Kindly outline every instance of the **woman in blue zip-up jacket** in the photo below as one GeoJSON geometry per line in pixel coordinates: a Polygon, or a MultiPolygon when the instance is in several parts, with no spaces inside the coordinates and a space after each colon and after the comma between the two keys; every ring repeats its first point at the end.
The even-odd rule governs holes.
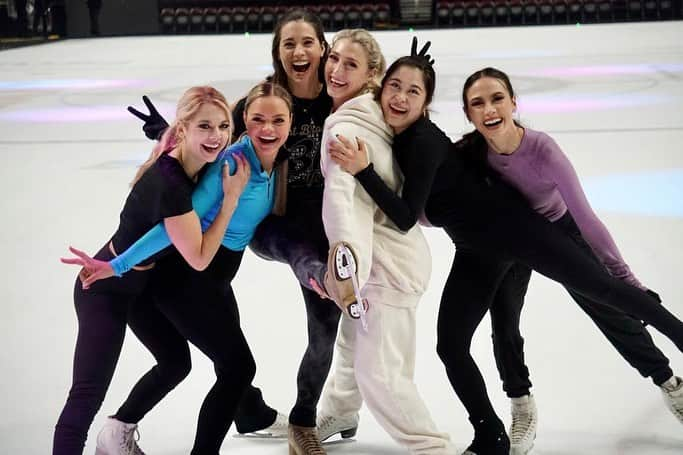
{"type": "MultiPolygon", "coordinates": [[[[292,96],[294,117],[290,134],[280,153],[287,161],[286,180],[286,211],[268,216],[260,223],[249,246],[252,252],[262,259],[288,264],[299,281],[305,307],[308,342],[296,375],[296,398],[288,417],[267,405],[260,389],[252,385],[246,390],[235,420],[236,429],[239,433],[250,437],[275,438],[286,437],[289,429],[289,439],[298,441],[295,445],[306,446],[308,452],[323,451],[315,427],[326,429],[323,437],[349,429],[328,425],[334,421],[317,418],[316,408],[331,365],[335,340],[341,312],[334,303],[318,294],[327,269],[328,243],[322,223],[322,207],[323,179],[320,168],[320,147],[324,122],[332,108],[332,99],[327,93],[323,70],[329,48],[320,18],[306,9],[292,9],[278,20],[274,29],[271,49],[273,73],[266,80],[282,85],[292,96]]],[[[129,111],[144,122],[142,129],[149,139],[158,139],[168,125],[149,99],[143,95],[143,100],[149,111],[149,115],[129,106],[129,111]]],[[[233,106],[234,134],[238,136],[246,129],[242,120],[245,98],[233,106]]]]}
{"type": "MultiPolygon", "coordinates": [[[[259,222],[278,207],[276,184],[278,177],[276,158],[278,150],[287,138],[291,124],[291,98],[280,85],[265,82],[252,89],[247,98],[244,119],[247,126],[245,135],[227,150],[218,163],[210,166],[200,180],[192,196],[193,207],[201,219],[203,228],[209,226],[222,203],[223,195],[220,183],[221,164],[227,161],[231,169],[235,168],[235,155],[241,155],[249,164],[250,176],[222,239],[222,244],[213,260],[205,270],[200,272],[191,269],[178,254],[169,254],[158,262],[150,292],[151,302],[138,301],[137,307],[153,305],[170,321],[178,332],[208,356],[214,362],[217,380],[202,404],[192,455],[218,455],[221,444],[233,420],[243,392],[254,376],[255,364],[240,327],[237,306],[231,283],[240,265],[244,250],[251,239],[259,222]]],[[[121,439],[120,426],[135,424],[185,377],[174,377],[178,369],[169,371],[162,367],[172,361],[185,363],[185,375],[190,368],[190,360],[184,351],[166,344],[152,328],[135,333],[154,355],[158,363],[138,381],[125,403],[107,423],[98,437],[98,454],[107,455],[114,453],[105,449],[121,439]]],[[[140,262],[170,245],[171,237],[160,223],[124,252],[109,262],[85,261],[84,265],[90,276],[84,285],[115,274],[122,275],[140,262]]]]}

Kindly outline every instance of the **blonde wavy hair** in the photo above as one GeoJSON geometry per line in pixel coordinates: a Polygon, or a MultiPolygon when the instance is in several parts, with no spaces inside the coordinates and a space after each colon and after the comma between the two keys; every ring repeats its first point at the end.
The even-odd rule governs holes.
{"type": "Polygon", "coordinates": [[[162,154],[176,148],[184,149],[186,129],[188,124],[204,104],[212,104],[224,111],[230,123],[230,129],[228,137],[228,145],[232,136],[233,122],[231,112],[227,101],[223,94],[216,89],[210,86],[197,86],[189,89],[184,93],[177,104],[176,117],[174,121],[166,130],[148,158],[139,168],[131,184],[134,185],[140,178],[157,160],[162,154]]]}
{"type": "Polygon", "coordinates": [[[332,40],[330,48],[333,49],[336,43],[341,40],[346,39],[361,46],[365,52],[368,63],[368,69],[374,74],[359,94],[370,92],[376,93],[381,86],[381,79],[386,69],[386,61],[382,53],[378,43],[366,29],[343,29],[336,33],[332,40]]]}

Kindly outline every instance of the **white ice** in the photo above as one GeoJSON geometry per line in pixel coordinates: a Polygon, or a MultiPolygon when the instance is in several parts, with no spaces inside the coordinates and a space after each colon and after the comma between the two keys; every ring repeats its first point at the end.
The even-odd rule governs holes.
{"type": "MultiPolygon", "coordinates": [[[[168,117],[182,91],[192,85],[212,83],[234,101],[270,71],[270,35],[222,36],[135,37],[71,40],[0,52],[0,189],[2,282],[0,289],[0,454],[44,455],[50,452],[53,428],[70,386],[73,351],[77,327],[71,295],[76,269],[58,262],[70,244],[94,253],[113,232],[135,168],[150,152],[151,144],[142,134],[140,122],[125,111],[126,105],[142,106],[141,95],[148,94],[168,117]]],[[[433,118],[454,138],[471,128],[461,112],[460,91],[466,75],[489,64],[509,72],[518,94],[522,122],[552,134],[572,160],[600,217],[609,228],[628,263],[643,283],[659,292],[670,311],[683,316],[683,22],[417,31],[420,40],[432,40],[438,78],[433,118]]],[[[560,286],[534,274],[522,320],[527,359],[541,418],[534,454],[667,455],[683,453],[683,429],[665,407],[659,390],[622,360],[560,286]]],[[[258,364],[256,381],[270,404],[286,414],[294,402],[296,372],[306,341],[304,306],[293,276],[285,265],[263,262],[249,252],[234,283],[245,331],[258,364]]],[[[433,229],[426,231],[433,252],[434,276],[419,309],[417,384],[438,425],[464,450],[473,433],[435,352],[435,324],[440,294],[454,250],[444,233],[433,229]]],[[[192,375],[141,422],[141,445],[149,454],[185,455],[191,447],[198,408],[214,377],[210,363],[195,349],[192,375]]],[[[136,379],[152,365],[152,357],[129,332],[109,393],[91,428],[86,453],[94,453],[94,438],[106,416],[114,412],[136,379]]],[[[389,455],[403,453],[364,408],[356,441],[325,445],[331,454],[389,455]]],[[[491,350],[489,319],[483,320],[472,347],[499,415],[509,421],[509,403],[501,389],[491,350]]],[[[223,446],[223,453],[286,454],[286,442],[235,439],[233,427],[223,446]]],[[[375,33],[389,61],[409,51],[411,32],[397,31],[375,33]]],[[[651,329],[656,344],[669,356],[674,370],[683,376],[683,356],[667,339],[651,329]]]]}

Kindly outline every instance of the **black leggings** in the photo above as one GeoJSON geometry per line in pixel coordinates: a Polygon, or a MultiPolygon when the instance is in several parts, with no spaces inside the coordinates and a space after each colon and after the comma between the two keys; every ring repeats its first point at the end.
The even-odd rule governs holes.
{"type": "Polygon", "coordinates": [[[139,380],[115,416],[120,420],[129,423],[137,422],[186,376],[190,368],[190,357],[185,339],[189,341],[214,362],[217,379],[204,400],[200,410],[192,455],[218,455],[220,447],[233,421],[245,389],[254,377],[256,367],[248,345],[240,327],[236,301],[230,284],[239,266],[243,253],[220,247],[215,257],[207,269],[202,272],[195,271],[177,254],[173,254],[159,261],[153,278],[154,306],[141,307],[137,310],[144,315],[160,313],[171,322],[177,332],[171,336],[160,337],[156,331],[149,331],[147,327],[131,323],[131,327],[137,336],[153,354],[158,363],[139,380]]]}
{"type": "MultiPolygon", "coordinates": [[[[56,424],[53,445],[53,455],[82,455],[89,427],[100,407],[113,376],[124,340],[127,323],[148,327],[150,331],[157,331],[161,334],[175,333],[175,330],[161,314],[149,318],[143,317],[131,310],[136,307],[138,300],[144,301],[149,298],[145,293],[148,289],[150,271],[141,272],[133,270],[122,277],[99,281],[94,284],[87,290],[83,290],[80,279],[76,279],[74,287],[74,299],[75,309],[78,320],[78,331],[73,362],[73,374],[72,385],[65,405],[56,424]]],[[[94,257],[105,261],[113,258],[106,245],[94,257]]]]}
{"type": "MultiPolygon", "coordinates": [[[[520,316],[532,269],[517,262],[510,267],[497,291],[490,309],[494,353],[498,370],[503,383],[503,388],[509,397],[520,397],[528,394],[531,386],[528,369],[524,362],[523,341],[519,328],[520,316]]],[[[569,289],[569,293],[582,310],[587,314],[624,359],[644,377],[650,377],[655,384],[659,386],[673,375],[669,361],[654,344],[652,339],[642,322],[622,312],[607,306],[596,303],[569,289]]],[[[578,246],[588,253],[596,263],[600,264],[599,260],[582,236],[572,217],[568,213],[554,224],[572,237],[578,246]]]]}
{"type": "Polygon", "coordinates": [[[679,349],[683,351],[683,323],[661,305],[654,297],[643,291],[609,275],[606,269],[578,245],[571,236],[536,213],[516,194],[508,195],[504,189],[494,208],[471,203],[461,211],[453,210],[435,216],[427,214],[433,223],[436,217],[456,245],[456,254],[442,296],[438,322],[438,353],[444,363],[452,385],[473,419],[499,421],[489,401],[483,379],[469,352],[473,333],[491,304],[496,290],[514,261],[518,262],[560,283],[577,295],[632,316],[651,325],[673,341],[679,349]]]}
{"type": "MultiPolygon", "coordinates": [[[[300,364],[297,376],[297,397],[296,402],[289,415],[289,423],[300,426],[311,427],[316,426],[316,408],[331,366],[334,346],[341,312],[333,301],[320,298],[317,293],[311,290],[307,279],[314,278],[322,285],[326,266],[328,246],[324,233],[321,216],[316,216],[322,210],[314,200],[311,204],[302,203],[297,211],[289,210],[286,217],[270,215],[259,226],[250,247],[259,257],[289,264],[300,282],[307,314],[308,344],[300,364]]],[[[272,423],[274,416],[269,418],[269,408],[263,401],[260,390],[250,385],[246,393],[236,420],[238,431],[247,432],[264,428],[272,423]]]]}

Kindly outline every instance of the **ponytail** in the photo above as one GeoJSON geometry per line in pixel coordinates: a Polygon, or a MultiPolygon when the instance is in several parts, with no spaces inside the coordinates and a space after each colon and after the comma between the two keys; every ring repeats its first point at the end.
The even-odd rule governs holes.
{"type": "Polygon", "coordinates": [[[131,183],[132,187],[152,165],[158,160],[161,155],[174,149],[178,144],[176,136],[178,124],[174,122],[174,124],[165,130],[159,141],[155,145],[148,159],[141,165],[139,167],[134,178],[131,183]]]}
{"type": "Polygon", "coordinates": [[[479,131],[475,130],[474,131],[464,134],[462,138],[455,142],[454,147],[457,153],[462,153],[464,158],[473,168],[480,177],[486,177],[490,175],[490,170],[488,166],[487,156],[488,150],[488,145],[483,135],[479,131]]]}

